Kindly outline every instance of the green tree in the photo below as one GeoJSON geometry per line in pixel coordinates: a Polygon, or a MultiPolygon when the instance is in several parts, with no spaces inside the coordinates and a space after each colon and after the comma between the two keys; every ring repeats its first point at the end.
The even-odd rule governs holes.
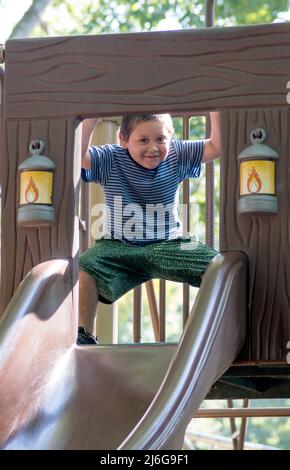
{"type": "MultiPolygon", "coordinates": [[[[79,0],[53,0],[44,18],[46,25],[44,29],[42,23],[42,32],[38,29],[37,34],[50,35],[111,33],[137,31],[147,31],[174,27],[176,29],[201,27],[205,26],[205,0],[138,0],[134,1],[122,0],[98,0],[94,2],[90,0],[83,0],[80,5],[79,0]]],[[[277,20],[282,13],[288,11],[288,0],[275,0],[268,2],[261,0],[216,0],[215,5],[215,26],[223,26],[262,23],[267,23],[277,20]]]]}
{"type": "MultiPolygon", "coordinates": [[[[14,24],[10,37],[48,36],[109,33],[137,31],[147,31],[159,29],[177,29],[203,27],[205,23],[205,0],[135,0],[131,1],[125,0],[97,0],[93,2],[89,0],[44,0],[33,0],[29,8],[20,20],[14,24]]],[[[268,23],[279,19],[288,9],[288,0],[276,0],[270,1],[256,0],[215,0],[215,26],[224,26],[261,23],[268,23]]],[[[0,0],[0,10],[9,4],[9,0],[0,0]]]]}
{"type": "Polygon", "coordinates": [[[241,0],[237,1],[233,0],[227,1],[217,1],[216,13],[218,22],[225,25],[229,22],[234,25],[265,23],[269,23],[279,18],[281,13],[288,11],[288,1],[282,0],[273,1],[255,0],[241,0]]]}

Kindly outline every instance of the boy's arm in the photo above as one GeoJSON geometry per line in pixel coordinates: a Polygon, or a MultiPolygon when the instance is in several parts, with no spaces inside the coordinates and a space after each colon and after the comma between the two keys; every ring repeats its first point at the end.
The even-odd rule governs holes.
{"type": "Polygon", "coordinates": [[[204,141],[204,153],[202,161],[204,162],[208,162],[220,156],[220,114],[219,112],[210,112],[211,130],[210,138],[204,141]]]}
{"type": "Polygon", "coordinates": [[[82,136],[81,159],[81,167],[85,169],[90,170],[91,168],[91,156],[89,151],[88,150],[93,132],[97,124],[97,123],[101,122],[102,118],[90,118],[92,119],[87,119],[83,121],[82,136]]]}

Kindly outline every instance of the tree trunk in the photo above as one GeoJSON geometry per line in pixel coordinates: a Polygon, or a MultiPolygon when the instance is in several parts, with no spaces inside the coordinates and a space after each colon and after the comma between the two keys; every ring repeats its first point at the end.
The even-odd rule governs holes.
{"type": "Polygon", "coordinates": [[[22,38],[29,37],[34,28],[36,27],[40,20],[40,16],[51,1],[52,0],[33,0],[33,1],[30,7],[23,16],[13,29],[9,39],[22,38]]]}

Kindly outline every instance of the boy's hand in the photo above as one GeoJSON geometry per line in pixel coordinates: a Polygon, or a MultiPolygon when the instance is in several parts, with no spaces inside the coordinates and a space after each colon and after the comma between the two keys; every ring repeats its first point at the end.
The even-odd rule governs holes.
{"type": "Polygon", "coordinates": [[[210,112],[211,130],[210,138],[205,140],[204,151],[203,162],[208,162],[220,156],[220,144],[221,140],[220,135],[220,113],[217,111],[213,112],[210,112]]]}

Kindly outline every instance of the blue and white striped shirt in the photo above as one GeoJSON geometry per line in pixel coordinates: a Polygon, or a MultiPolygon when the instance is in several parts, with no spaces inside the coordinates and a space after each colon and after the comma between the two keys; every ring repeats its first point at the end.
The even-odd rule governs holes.
{"type": "Polygon", "coordinates": [[[191,177],[199,177],[204,145],[204,141],[191,141],[173,140],[170,144],[170,148],[167,158],[154,169],[146,169],[134,161],[127,150],[117,145],[107,145],[96,147],[90,147],[91,161],[91,170],[82,169],[82,179],[86,182],[96,182],[101,184],[104,189],[106,200],[107,218],[106,237],[136,244],[143,244],[155,241],[178,238],[181,234],[181,226],[178,216],[179,192],[179,186],[182,181],[191,177]]]}

